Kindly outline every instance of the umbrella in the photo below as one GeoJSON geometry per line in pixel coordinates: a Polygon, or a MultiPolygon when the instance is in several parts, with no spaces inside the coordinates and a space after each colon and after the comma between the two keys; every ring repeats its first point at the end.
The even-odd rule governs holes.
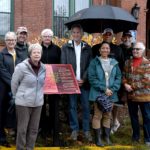
{"type": "Polygon", "coordinates": [[[71,26],[74,24],[80,24],[83,28],[84,31],[89,33],[104,32],[102,31],[106,28],[112,28],[115,33],[120,32],[127,30],[136,30],[138,24],[135,18],[127,11],[121,8],[108,5],[102,5],[100,6],[92,6],[88,8],[84,9],[83,9],[79,11],[69,18],[69,20],[64,24],[69,28],[67,29],[71,29],[71,26]]]}

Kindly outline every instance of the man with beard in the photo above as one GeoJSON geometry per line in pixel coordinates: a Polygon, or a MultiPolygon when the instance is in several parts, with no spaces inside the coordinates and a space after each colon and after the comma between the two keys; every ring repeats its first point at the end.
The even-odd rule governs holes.
{"type": "Polygon", "coordinates": [[[28,56],[28,46],[27,41],[28,35],[28,31],[26,27],[18,27],[16,34],[17,34],[17,42],[15,47],[16,51],[16,55],[18,56],[20,62],[21,62],[27,58],[28,56]]]}
{"type": "Polygon", "coordinates": [[[121,49],[122,48],[124,56],[124,61],[126,61],[126,60],[131,58],[132,56],[132,36],[131,31],[124,31],[121,39],[122,40],[122,44],[120,44],[121,49]]]}

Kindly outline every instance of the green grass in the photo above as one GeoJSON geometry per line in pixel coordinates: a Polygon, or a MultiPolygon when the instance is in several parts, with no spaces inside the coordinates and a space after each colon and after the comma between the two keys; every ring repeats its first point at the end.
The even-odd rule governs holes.
{"type": "MultiPolygon", "coordinates": [[[[70,133],[69,124],[65,122],[61,122],[61,129],[60,133],[61,147],[60,149],[69,150],[102,150],[100,149],[107,150],[129,150],[127,149],[134,150],[150,150],[150,147],[148,147],[144,145],[143,134],[142,125],[141,128],[141,140],[139,144],[132,143],[131,141],[132,131],[130,121],[128,114],[127,108],[125,106],[124,108],[120,108],[119,115],[120,115],[119,118],[121,125],[117,132],[115,134],[111,135],[111,140],[113,144],[112,146],[106,146],[103,148],[99,148],[95,146],[94,141],[91,143],[86,142],[88,141],[84,141],[82,130],[79,135],[78,141],[75,142],[70,139],[70,133]],[[126,147],[121,147],[124,146],[126,147]],[[127,147],[128,146],[130,147],[127,147]]],[[[41,136],[39,135],[36,143],[36,147],[45,147],[51,147],[52,145],[52,139],[50,135],[45,139],[41,138],[41,136]]],[[[12,145],[15,145],[15,142],[13,138],[9,137],[9,140],[12,145]]],[[[91,132],[93,134],[93,138],[94,140],[94,135],[92,129],[91,132]]],[[[140,119],[140,123],[142,124],[142,119],[140,119]]],[[[1,150],[1,147],[0,149],[1,150]]]]}

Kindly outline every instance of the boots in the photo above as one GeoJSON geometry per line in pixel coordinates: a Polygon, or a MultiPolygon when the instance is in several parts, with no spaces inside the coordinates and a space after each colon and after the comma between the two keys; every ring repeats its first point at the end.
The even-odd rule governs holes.
{"type": "Polygon", "coordinates": [[[110,128],[108,128],[104,127],[105,137],[106,142],[108,145],[112,145],[111,141],[110,140],[110,128]]]}
{"type": "Polygon", "coordinates": [[[95,143],[96,145],[101,147],[105,145],[103,143],[102,145],[101,138],[101,129],[100,128],[98,129],[94,129],[95,137],[95,143]]]}

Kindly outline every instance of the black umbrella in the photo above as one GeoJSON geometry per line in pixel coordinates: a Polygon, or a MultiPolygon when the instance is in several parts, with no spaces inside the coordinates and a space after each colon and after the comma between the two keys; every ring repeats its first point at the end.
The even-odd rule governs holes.
{"type": "Polygon", "coordinates": [[[82,25],[84,31],[89,33],[104,32],[102,31],[106,28],[112,28],[115,33],[127,30],[136,30],[138,24],[134,17],[127,11],[121,8],[108,5],[102,5],[100,6],[92,6],[88,8],[84,9],[83,9],[79,11],[69,18],[69,20],[64,24],[69,28],[67,29],[71,29],[71,26],[74,24],[81,24],[81,27],[82,25]]]}

